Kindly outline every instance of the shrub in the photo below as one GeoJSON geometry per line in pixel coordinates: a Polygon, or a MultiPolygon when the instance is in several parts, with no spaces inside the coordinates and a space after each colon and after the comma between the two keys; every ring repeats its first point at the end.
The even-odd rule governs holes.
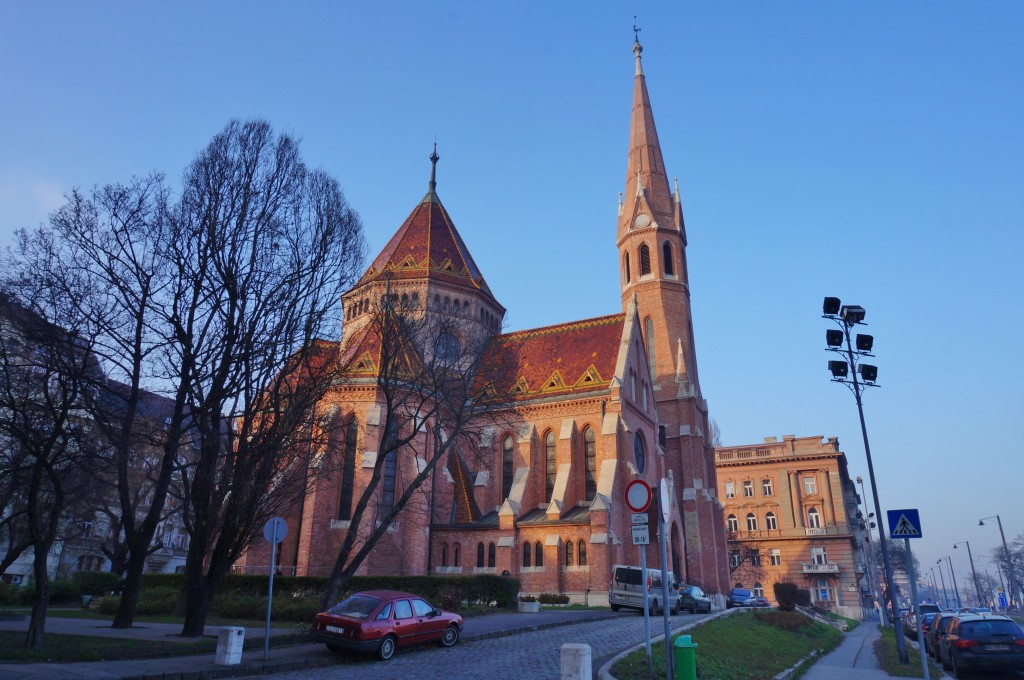
{"type": "Polygon", "coordinates": [[[518,599],[521,602],[538,602],[537,597],[528,594],[526,595],[520,595],[518,599]]]}
{"type": "Polygon", "coordinates": [[[120,592],[123,586],[123,582],[120,576],[112,572],[92,571],[77,571],[72,574],[72,582],[76,584],[80,594],[85,595],[99,596],[106,595],[112,592],[120,592]]]}
{"type": "Polygon", "coordinates": [[[798,588],[796,584],[791,582],[779,582],[774,585],[774,595],[780,610],[785,611],[793,611],[797,604],[797,592],[798,588]]]}
{"type": "Polygon", "coordinates": [[[797,589],[797,605],[802,606],[811,606],[811,597],[809,589],[797,589]]]}
{"type": "Polygon", "coordinates": [[[439,588],[436,595],[437,601],[437,605],[442,609],[450,611],[458,611],[461,607],[463,597],[461,587],[455,584],[446,584],[439,588]]]}
{"type": "Polygon", "coordinates": [[[791,632],[795,632],[800,630],[809,625],[810,619],[800,614],[793,611],[755,611],[755,618],[762,622],[777,628],[791,632]]]}
{"type": "Polygon", "coordinates": [[[91,602],[100,613],[107,615],[115,615],[120,606],[121,598],[120,596],[105,596],[91,602]]]}
{"type": "Polygon", "coordinates": [[[566,594],[561,594],[543,593],[538,597],[538,601],[542,604],[549,605],[564,605],[569,603],[569,596],[566,594]]]}
{"type": "Polygon", "coordinates": [[[178,595],[177,588],[161,587],[142,591],[139,596],[139,601],[136,610],[136,614],[145,615],[168,615],[174,613],[178,595]]]}
{"type": "MultiPolygon", "coordinates": [[[[69,580],[54,580],[49,583],[50,596],[49,605],[70,604],[78,604],[81,593],[76,584],[69,580]]],[[[15,596],[16,604],[20,606],[30,606],[35,593],[35,584],[17,589],[15,596]]]]}
{"type": "Polygon", "coordinates": [[[11,584],[4,582],[0,582],[0,605],[9,605],[14,604],[17,598],[17,587],[11,584]]]}

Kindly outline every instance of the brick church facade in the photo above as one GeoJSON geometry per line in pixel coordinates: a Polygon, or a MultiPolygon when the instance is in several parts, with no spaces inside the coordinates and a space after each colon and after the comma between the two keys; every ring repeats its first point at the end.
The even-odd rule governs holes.
{"type": "MultiPolygon", "coordinates": [[[[396,575],[506,573],[520,580],[523,593],[568,593],[574,601],[605,602],[612,564],[639,564],[639,547],[630,544],[630,512],[623,501],[626,484],[639,477],[654,487],[665,477],[672,492],[667,544],[670,570],[715,593],[729,590],[725,528],[708,425],[708,410],[698,380],[685,252],[686,236],[678,188],[670,189],[641,63],[641,45],[636,41],[634,91],[624,199],[619,206],[616,231],[622,310],[610,315],[510,333],[499,333],[505,310],[490,289],[436,192],[436,153],[429,190],[354,287],[342,297],[346,316],[338,351],[350,357],[371,320],[375,302],[385,295],[430,318],[457,318],[467,334],[487,339],[486,352],[517,356],[509,406],[480,433],[480,456],[450,452],[392,523],[356,573],[396,575]]],[[[385,403],[372,377],[373,352],[351,370],[369,370],[369,379],[340,381],[323,403],[324,412],[336,414],[342,435],[322,454],[331,457],[334,472],[313,478],[304,500],[285,518],[290,529],[277,563],[285,574],[329,575],[346,532],[361,530],[350,525],[352,499],[361,495],[382,443],[385,403]]],[[[413,452],[395,457],[387,473],[392,481],[410,480],[423,468],[424,460],[413,452]]],[[[264,544],[244,555],[239,566],[267,565],[264,544]]],[[[647,564],[659,564],[658,546],[648,547],[647,564]]],[[[376,504],[388,503],[386,484],[380,485],[376,504]]],[[[366,513],[363,524],[374,521],[374,512],[366,513]]]]}

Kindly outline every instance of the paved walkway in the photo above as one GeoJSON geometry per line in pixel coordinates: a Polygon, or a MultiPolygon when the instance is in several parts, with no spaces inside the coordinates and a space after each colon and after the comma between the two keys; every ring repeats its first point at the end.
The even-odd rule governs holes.
{"type": "MultiPolygon", "coordinates": [[[[887,680],[891,676],[880,668],[872,646],[881,635],[876,622],[865,622],[846,634],[842,644],[817,662],[802,676],[803,680],[887,680]]],[[[917,648],[908,641],[911,663],[919,663],[917,648]]],[[[893,631],[889,629],[885,632],[891,635],[893,631]]],[[[938,680],[934,675],[931,680],[938,680]]]]}

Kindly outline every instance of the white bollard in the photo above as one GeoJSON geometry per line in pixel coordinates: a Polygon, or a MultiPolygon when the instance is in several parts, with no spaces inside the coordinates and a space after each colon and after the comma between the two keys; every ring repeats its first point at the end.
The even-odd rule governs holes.
{"type": "Polygon", "coordinates": [[[245,627],[224,627],[219,630],[217,647],[215,659],[215,663],[219,665],[233,665],[241,663],[245,634],[245,627]]]}
{"type": "Polygon", "coordinates": [[[560,680],[592,680],[592,653],[590,645],[579,643],[567,643],[562,645],[560,649],[561,671],[560,680]]]}

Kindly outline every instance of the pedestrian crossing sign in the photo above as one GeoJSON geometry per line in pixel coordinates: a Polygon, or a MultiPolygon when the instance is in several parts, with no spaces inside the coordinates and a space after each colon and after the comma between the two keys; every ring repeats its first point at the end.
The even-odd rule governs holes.
{"type": "Polygon", "coordinates": [[[921,538],[923,535],[921,529],[919,514],[917,509],[902,509],[898,510],[888,510],[887,515],[889,527],[890,538],[894,539],[899,538],[921,538]]]}

